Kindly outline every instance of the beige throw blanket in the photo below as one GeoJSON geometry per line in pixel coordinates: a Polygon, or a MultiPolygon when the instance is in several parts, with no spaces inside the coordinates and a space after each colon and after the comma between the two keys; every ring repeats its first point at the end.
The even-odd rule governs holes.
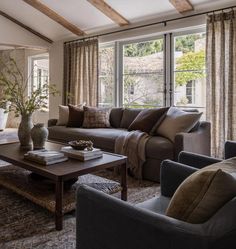
{"type": "Polygon", "coordinates": [[[149,136],[148,134],[140,131],[131,131],[131,132],[120,135],[116,140],[115,145],[115,153],[125,155],[128,157],[128,166],[135,178],[140,179],[142,179],[142,167],[146,160],[146,155],[145,151],[146,143],[150,137],[149,136]]]}

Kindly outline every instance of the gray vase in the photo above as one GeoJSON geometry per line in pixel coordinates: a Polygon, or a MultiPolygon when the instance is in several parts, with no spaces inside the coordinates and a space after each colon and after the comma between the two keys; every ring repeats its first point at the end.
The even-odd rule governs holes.
{"type": "Polygon", "coordinates": [[[36,149],[43,149],[45,146],[45,142],[47,141],[48,135],[48,130],[44,125],[43,123],[37,123],[39,124],[35,124],[34,126],[31,130],[31,137],[33,141],[33,148],[36,149]]]}
{"type": "Polygon", "coordinates": [[[20,124],[18,130],[18,136],[20,143],[21,147],[24,149],[31,149],[32,145],[31,132],[31,130],[33,126],[32,119],[32,115],[30,114],[25,114],[27,115],[22,115],[20,124]]]}

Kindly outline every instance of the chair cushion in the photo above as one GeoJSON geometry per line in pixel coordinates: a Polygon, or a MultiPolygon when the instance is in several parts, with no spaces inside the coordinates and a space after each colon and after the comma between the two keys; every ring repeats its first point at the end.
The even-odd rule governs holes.
{"type": "Polygon", "coordinates": [[[135,206],[146,209],[153,212],[161,214],[165,214],[165,213],[170,201],[170,198],[166,197],[161,195],[162,196],[152,198],[148,200],[138,204],[135,206]]]}
{"type": "Polygon", "coordinates": [[[67,127],[81,127],[83,123],[84,115],[84,110],[79,107],[68,104],[70,105],[68,105],[69,109],[69,116],[68,120],[67,127]]]}
{"type": "Polygon", "coordinates": [[[143,109],[133,109],[125,108],[123,112],[123,114],[120,126],[121,128],[125,128],[128,129],[130,125],[137,116],[141,111],[143,109]]]}
{"type": "Polygon", "coordinates": [[[212,216],[226,203],[236,196],[236,182],[235,178],[231,175],[219,169],[213,167],[211,168],[204,168],[195,172],[186,179],[182,183],[178,188],[172,198],[166,212],[166,215],[171,217],[191,223],[204,223],[212,216]]]}
{"type": "Polygon", "coordinates": [[[183,111],[178,108],[172,107],[168,110],[166,117],[165,118],[162,122],[157,129],[156,134],[163,136],[169,139],[173,142],[174,142],[176,134],[182,132],[188,132],[196,125],[200,118],[202,114],[203,113],[192,113],[183,111]]]}
{"type": "Polygon", "coordinates": [[[147,109],[143,110],[138,114],[134,120],[130,125],[128,128],[129,131],[134,130],[139,130],[144,132],[149,133],[153,127],[163,115],[167,112],[169,108],[167,107],[168,108],[163,108],[147,109]]]}
{"type": "Polygon", "coordinates": [[[94,147],[100,148],[104,150],[113,152],[114,150],[115,145],[115,141],[117,137],[125,132],[127,132],[128,131],[123,129],[103,128],[96,128],[92,129],[92,128],[88,129],[84,128],[73,128],[62,126],[54,126],[48,128],[49,132],[49,139],[58,141],[63,142],[68,142],[74,140],[83,139],[87,139],[91,140],[94,144],[94,147]]]}
{"type": "Polygon", "coordinates": [[[109,119],[110,115],[110,109],[105,108],[101,108],[87,107],[84,106],[84,113],[83,128],[105,128],[110,127],[110,123],[109,119]]]}

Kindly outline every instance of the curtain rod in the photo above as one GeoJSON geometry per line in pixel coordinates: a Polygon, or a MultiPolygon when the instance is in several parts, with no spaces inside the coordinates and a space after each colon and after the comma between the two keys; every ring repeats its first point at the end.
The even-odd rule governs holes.
{"type": "Polygon", "coordinates": [[[224,8],[216,9],[208,11],[197,13],[190,15],[174,18],[156,22],[136,26],[120,30],[117,30],[103,33],[82,38],[77,39],[65,42],[64,43],[64,44],[71,43],[78,41],[83,41],[83,40],[95,38],[113,34],[120,33],[132,30],[143,28],[160,24],[164,24],[165,27],[168,22],[170,22],[180,20],[193,17],[207,14],[225,10],[232,9],[236,8],[236,5],[227,7],[224,8]]]}

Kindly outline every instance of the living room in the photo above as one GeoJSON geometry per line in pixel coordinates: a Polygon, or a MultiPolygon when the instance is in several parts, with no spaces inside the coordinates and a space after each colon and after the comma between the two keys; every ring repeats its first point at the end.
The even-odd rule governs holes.
{"type": "Polygon", "coordinates": [[[0,248],[53,248],[108,249],[197,248],[235,248],[235,231],[236,181],[235,177],[236,137],[235,101],[236,67],[236,29],[235,0],[183,0],[147,1],[83,0],[0,0],[0,9],[0,102],[0,248]]]}

